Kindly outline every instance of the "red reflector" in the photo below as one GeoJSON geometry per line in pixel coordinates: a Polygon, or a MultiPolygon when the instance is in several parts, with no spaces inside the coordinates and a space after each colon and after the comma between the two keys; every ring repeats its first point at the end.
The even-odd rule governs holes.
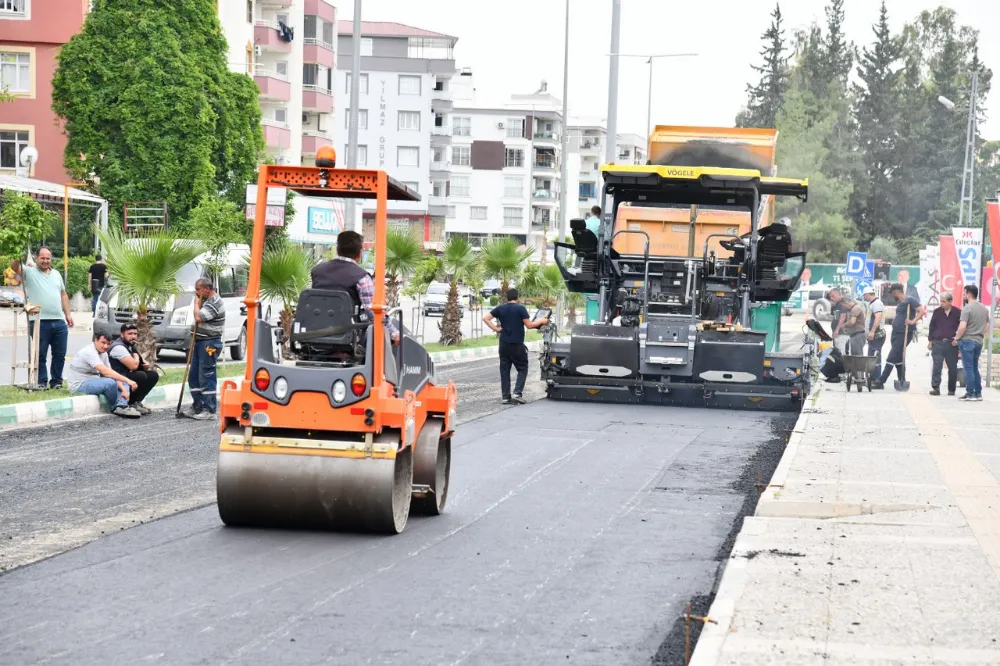
{"type": "Polygon", "coordinates": [[[354,407],[350,409],[351,416],[352,415],[364,415],[365,410],[363,409],[365,408],[358,407],[354,407]]]}
{"type": "Polygon", "coordinates": [[[266,402],[254,402],[252,407],[256,410],[267,410],[268,408],[268,403],[266,402]]]}
{"type": "Polygon", "coordinates": [[[254,381],[256,388],[261,391],[265,391],[269,387],[270,377],[266,369],[262,368],[256,372],[254,381]]]}

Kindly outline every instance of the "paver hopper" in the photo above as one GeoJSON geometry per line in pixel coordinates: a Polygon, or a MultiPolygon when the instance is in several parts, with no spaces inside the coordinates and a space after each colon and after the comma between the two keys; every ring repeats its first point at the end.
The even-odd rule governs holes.
{"type": "Polygon", "coordinates": [[[424,347],[404,332],[397,347],[392,342],[382,318],[399,314],[398,330],[404,331],[400,311],[385,311],[386,200],[420,200],[417,195],[382,171],[336,169],[332,147],[317,153],[317,167],[261,166],[246,303],[248,310],[248,363],[242,383],[223,381],[220,399],[220,444],[217,475],[217,494],[220,517],[226,525],[296,527],[390,533],[402,532],[411,510],[434,515],[444,510],[450,473],[451,440],[456,416],[457,391],[453,383],[435,385],[434,364],[424,347]],[[373,321],[347,292],[307,289],[300,295],[290,338],[295,360],[282,360],[279,328],[257,317],[268,189],[284,187],[307,196],[376,199],[373,321]]]}

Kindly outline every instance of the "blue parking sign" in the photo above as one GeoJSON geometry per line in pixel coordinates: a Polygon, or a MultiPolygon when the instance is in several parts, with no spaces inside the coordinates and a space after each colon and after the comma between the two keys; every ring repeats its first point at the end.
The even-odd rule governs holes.
{"type": "Polygon", "coordinates": [[[845,276],[849,278],[864,278],[867,260],[867,254],[862,252],[848,252],[846,265],[845,276]]]}

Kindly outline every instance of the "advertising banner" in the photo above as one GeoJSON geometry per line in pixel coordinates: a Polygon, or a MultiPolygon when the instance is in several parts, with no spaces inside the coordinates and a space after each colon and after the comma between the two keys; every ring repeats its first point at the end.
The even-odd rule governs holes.
{"type": "Polygon", "coordinates": [[[927,309],[929,313],[940,305],[940,245],[929,245],[919,252],[920,262],[920,278],[918,284],[918,292],[921,302],[927,309]]]}
{"type": "MultiPolygon", "coordinates": [[[[962,277],[962,284],[980,285],[981,280],[983,230],[979,227],[953,227],[952,229],[956,252],[962,277]]],[[[955,293],[956,302],[960,302],[961,293],[955,293]]]]}

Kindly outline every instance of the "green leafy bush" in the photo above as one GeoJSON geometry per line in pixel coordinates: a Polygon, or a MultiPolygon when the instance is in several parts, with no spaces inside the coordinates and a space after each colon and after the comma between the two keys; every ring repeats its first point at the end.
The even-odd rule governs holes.
{"type": "MultiPolygon", "coordinates": [[[[77,292],[82,292],[84,296],[89,297],[91,294],[88,288],[88,271],[90,266],[94,261],[94,257],[74,257],[69,260],[66,287],[67,294],[71,299],[77,292]]],[[[58,264],[57,269],[63,267],[58,264]]],[[[58,262],[53,262],[54,266],[58,262]]]]}

